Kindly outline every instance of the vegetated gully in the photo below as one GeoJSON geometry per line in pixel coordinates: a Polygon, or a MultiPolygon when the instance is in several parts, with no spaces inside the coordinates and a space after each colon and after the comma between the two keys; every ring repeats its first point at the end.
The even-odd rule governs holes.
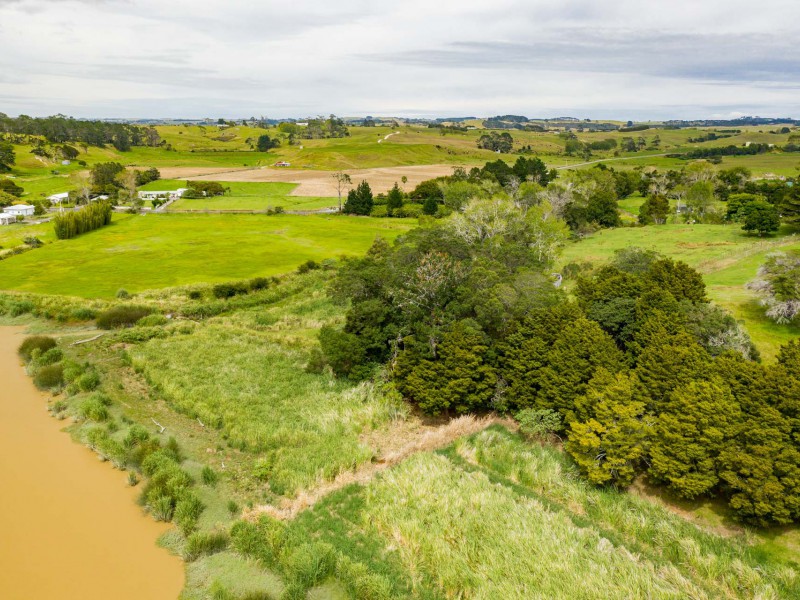
{"type": "Polygon", "coordinates": [[[65,600],[142,600],[174,600],[179,594],[184,581],[182,561],[156,546],[156,539],[167,527],[150,520],[134,502],[136,491],[126,486],[123,473],[99,461],[94,453],[74,442],[61,429],[64,424],[49,416],[46,410],[46,395],[36,390],[20,363],[16,350],[24,337],[24,327],[0,327],[0,597],[6,600],[54,599],[65,600]]]}

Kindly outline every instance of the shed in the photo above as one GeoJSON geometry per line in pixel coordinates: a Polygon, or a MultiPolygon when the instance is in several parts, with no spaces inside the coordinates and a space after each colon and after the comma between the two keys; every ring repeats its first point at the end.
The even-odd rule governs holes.
{"type": "Polygon", "coordinates": [[[16,217],[8,213],[0,213],[0,225],[9,225],[16,222],[16,217]]]}

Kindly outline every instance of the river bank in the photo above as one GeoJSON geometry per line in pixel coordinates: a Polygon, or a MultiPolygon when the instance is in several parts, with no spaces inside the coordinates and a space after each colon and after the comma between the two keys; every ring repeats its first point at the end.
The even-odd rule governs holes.
{"type": "Polygon", "coordinates": [[[66,600],[174,600],[179,595],[184,579],[182,561],[156,546],[156,539],[167,527],[148,518],[135,503],[136,491],[126,486],[124,473],[98,461],[96,454],[75,443],[61,430],[65,423],[51,418],[46,411],[47,395],[36,390],[17,357],[16,349],[24,338],[24,327],[0,327],[0,529],[3,538],[0,544],[0,597],[9,600],[51,599],[66,600]]]}

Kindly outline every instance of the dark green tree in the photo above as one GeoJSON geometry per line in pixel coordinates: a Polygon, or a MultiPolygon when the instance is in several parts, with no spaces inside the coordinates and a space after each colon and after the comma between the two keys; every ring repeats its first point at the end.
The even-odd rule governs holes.
{"type": "Polygon", "coordinates": [[[439,205],[436,197],[431,196],[431,197],[426,198],[423,204],[423,213],[432,216],[437,214],[439,205]]]}
{"type": "Polygon", "coordinates": [[[267,152],[271,149],[279,146],[280,142],[277,138],[273,139],[267,134],[263,134],[258,137],[256,144],[256,150],[259,152],[267,152]]]}
{"type": "Polygon", "coordinates": [[[396,182],[387,195],[387,214],[391,217],[396,210],[402,208],[404,195],[396,182]]]}
{"type": "Polygon", "coordinates": [[[663,196],[657,195],[647,197],[644,203],[640,206],[638,218],[639,223],[644,225],[653,224],[664,224],[670,211],[669,201],[663,196]]]}
{"type": "Polygon", "coordinates": [[[754,200],[741,207],[739,211],[739,219],[742,223],[742,229],[747,232],[756,232],[760,237],[766,234],[776,232],[780,227],[780,217],[777,208],[765,200],[754,200]]]}
{"type": "Polygon", "coordinates": [[[432,356],[426,343],[418,343],[414,338],[406,340],[406,349],[400,353],[395,364],[395,377],[399,391],[418,405],[424,412],[435,415],[451,412],[464,413],[478,409],[488,408],[496,387],[496,374],[489,361],[489,339],[472,321],[461,321],[454,324],[444,335],[438,347],[436,357],[432,356]]]}
{"type": "Polygon", "coordinates": [[[14,148],[11,142],[0,140],[0,172],[6,172],[11,170],[11,168],[15,163],[16,158],[14,148]]]}
{"type": "Polygon", "coordinates": [[[582,408],[583,420],[574,422],[570,426],[566,448],[581,470],[591,482],[598,484],[612,483],[623,488],[631,484],[647,454],[651,426],[645,414],[645,405],[633,399],[631,376],[620,373],[615,376],[601,367],[589,384],[586,395],[575,403],[582,408]]]}
{"type": "Polygon", "coordinates": [[[364,215],[369,215],[372,210],[374,201],[372,192],[368,183],[364,180],[354,189],[350,190],[343,208],[343,212],[347,214],[364,215]]]}
{"type": "Polygon", "coordinates": [[[21,197],[24,191],[24,189],[20,186],[16,185],[16,183],[10,179],[0,179],[0,191],[7,193],[16,197],[21,197]]]}
{"type": "Polygon", "coordinates": [[[673,390],[656,420],[650,451],[650,468],[648,472],[656,480],[664,482],[680,496],[691,499],[709,492],[718,485],[718,458],[733,437],[741,419],[739,406],[726,384],[718,377],[710,381],[690,381],[673,390]]]}

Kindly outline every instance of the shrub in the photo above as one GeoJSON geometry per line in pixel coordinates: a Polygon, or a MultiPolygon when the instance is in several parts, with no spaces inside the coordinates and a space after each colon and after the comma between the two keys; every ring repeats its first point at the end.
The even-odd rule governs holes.
{"type": "Polygon", "coordinates": [[[130,471],[128,472],[127,481],[129,486],[134,487],[140,482],[138,474],[134,471],[130,471]]]}
{"type": "Polygon", "coordinates": [[[196,530],[198,521],[201,514],[205,507],[203,503],[193,494],[187,493],[175,504],[174,518],[176,523],[184,535],[188,536],[196,530]]]}
{"type": "Polygon", "coordinates": [[[227,548],[230,540],[228,533],[224,531],[215,531],[211,532],[197,532],[188,536],[184,552],[184,558],[188,561],[192,561],[203,555],[209,555],[223,551],[227,548]]]}
{"type": "Polygon", "coordinates": [[[266,289],[268,288],[270,281],[267,277],[257,277],[249,280],[249,286],[252,291],[256,291],[266,289]]]}
{"type": "Polygon", "coordinates": [[[130,293],[126,290],[124,288],[120,288],[116,293],[116,298],[121,299],[126,299],[130,298],[130,293]]]}
{"type": "Polygon", "coordinates": [[[103,329],[111,329],[132,326],[138,321],[152,312],[149,308],[140,306],[126,305],[119,305],[111,308],[101,313],[97,318],[97,326],[103,329]]]}
{"type": "Polygon", "coordinates": [[[76,384],[80,391],[87,392],[95,390],[100,385],[100,376],[95,370],[91,370],[84,373],[77,378],[76,384]]]}
{"type": "Polygon", "coordinates": [[[141,327],[162,326],[168,324],[168,319],[164,315],[158,314],[151,314],[139,319],[136,323],[136,325],[141,327]]]}
{"type": "Polygon", "coordinates": [[[335,563],[335,553],[333,547],[329,544],[321,542],[314,542],[300,545],[281,557],[281,564],[285,573],[290,580],[301,584],[307,588],[314,586],[324,580],[334,571],[335,563]]]}
{"type": "Polygon", "coordinates": [[[96,311],[88,308],[78,308],[72,311],[71,316],[74,320],[83,321],[93,320],[96,316],[96,311]]]}
{"type": "Polygon", "coordinates": [[[300,275],[308,272],[312,270],[316,270],[320,268],[320,264],[313,260],[308,260],[303,263],[298,267],[297,271],[300,275]]]}
{"type": "Polygon", "coordinates": [[[525,435],[531,438],[546,438],[562,429],[562,422],[561,415],[556,411],[549,409],[537,409],[530,408],[520,411],[515,417],[520,425],[520,431],[525,435]]]}
{"type": "Polygon", "coordinates": [[[224,283],[213,286],[212,293],[216,298],[223,299],[231,298],[237,295],[247,294],[249,290],[249,285],[245,282],[227,282],[229,283],[224,283]]]}
{"type": "Polygon", "coordinates": [[[51,349],[56,347],[56,341],[54,338],[47,336],[30,336],[24,340],[18,349],[18,354],[26,361],[30,361],[32,352],[37,349],[42,353],[44,353],[51,349]]]}
{"type": "Polygon", "coordinates": [[[198,300],[202,299],[204,293],[200,290],[190,290],[188,293],[188,298],[192,300],[198,300]]]}
{"type": "Polygon", "coordinates": [[[168,522],[172,519],[173,511],[172,499],[168,496],[159,496],[150,505],[150,512],[155,520],[160,521],[168,522]]]}
{"type": "Polygon", "coordinates": [[[233,500],[229,500],[227,503],[227,509],[230,515],[234,516],[238,514],[240,509],[239,508],[238,504],[233,500]]]}
{"type": "Polygon", "coordinates": [[[201,478],[202,482],[206,485],[212,486],[216,484],[218,480],[218,474],[209,466],[207,465],[203,467],[201,474],[201,478]]]}
{"type": "Polygon", "coordinates": [[[83,418],[98,422],[107,420],[109,415],[106,405],[103,400],[103,397],[98,394],[95,394],[83,400],[79,407],[79,413],[83,418]]]}
{"type": "Polygon", "coordinates": [[[42,366],[51,365],[60,362],[63,358],[63,353],[60,348],[54,347],[56,348],[51,348],[40,355],[38,350],[34,351],[35,361],[37,365],[42,366]]]}
{"type": "Polygon", "coordinates": [[[34,383],[39,389],[46,390],[50,390],[59,388],[64,384],[63,373],[63,369],[61,364],[45,365],[38,369],[35,374],[33,379],[34,383]]]}

